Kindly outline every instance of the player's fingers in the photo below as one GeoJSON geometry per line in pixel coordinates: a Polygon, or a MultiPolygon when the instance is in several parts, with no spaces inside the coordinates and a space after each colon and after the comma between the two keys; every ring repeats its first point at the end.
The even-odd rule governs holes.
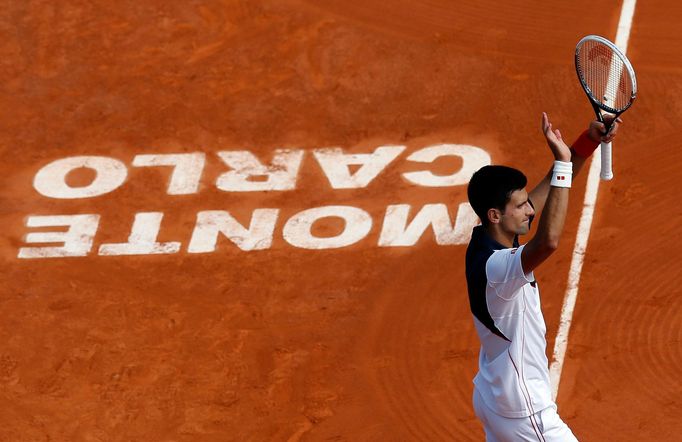
{"type": "Polygon", "coordinates": [[[547,114],[544,112],[542,112],[542,126],[543,132],[545,132],[546,133],[548,129],[551,125],[549,122],[549,120],[547,114]]]}
{"type": "Polygon", "coordinates": [[[618,130],[617,126],[613,125],[611,129],[608,134],[607,134],[601,139],[605,142],[611,142],[616,135],[616,134],[618,130]]]}
{"type": "Polygon", "coordinates": [[[622,122],[622,120],[618,119],[616,119],[611,127],[611,129],[607,135],[612,137],[610,138],[613,138],[618,131],[622,122]]]}
{"type": "Polygon", "coordinates": [[[607,115],[604,117],[606,122],[611,124],[607,132],[605,125],[601,123],[597,126],[601,129],[602,136],[600,137],[602,142],[611,142],[618,132],[619,126],[623,121],[620,117],[616,117],[613,115],[607,115]]]}
{"type": "Polygon", "coordinates": [[[607,113],[609,114],[603,114],[603,118],[605,122],[610,123],[617,119],[617,117],[613,114],[607,113]]]}

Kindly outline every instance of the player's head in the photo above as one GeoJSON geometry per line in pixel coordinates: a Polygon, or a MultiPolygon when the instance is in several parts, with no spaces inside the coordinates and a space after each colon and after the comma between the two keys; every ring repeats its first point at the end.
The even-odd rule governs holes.
{"type": "Polygon", "coordinates": [[[529,229],[529,219],[535,214],[528,201],[528,197],[525,187],[527,183],[527,179],[523,173],[516,169],[506,166],[492,165],[485,166],[474,173],[469,183],[467,191],[469,202],[485,227],[495,224],[504,230],[516,234],[526,234],[529,229]]]}

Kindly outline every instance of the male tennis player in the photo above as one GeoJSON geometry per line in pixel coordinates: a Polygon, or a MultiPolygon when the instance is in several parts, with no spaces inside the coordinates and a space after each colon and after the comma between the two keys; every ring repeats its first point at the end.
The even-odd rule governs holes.
{"type": "Polygon", "coordinates": [[[542,129],[555,160],[552,168],[542,181],[528,193],[526,189],[527,180],[521,171],[503,166],[484,166],[473,175],[468,187],[468,198],[482,224],[474,228],[466,256],[466,274],[470,304],[476,330],[480,339],[479,372],[475,377],[473,401],[475,413],[483,424],[487,441],[576,441],[575,436],[558,415],[551,393],[545,335],[546,329],[540,306],[539,290],[533,271],[557,249],[564,224],[573,174],[577,174],[600,141],[610,142],[614,138],[621,120],[617,119],[609,133],[604,135],[604,125],[595,119],[570,148],[563,141],[559,130],[553,130],[548,117],[543,112],[542,129]],[[537,233],[524,245],[519,245],[518,236],[529,232],[535,213],[541,213],[537,233]]]}

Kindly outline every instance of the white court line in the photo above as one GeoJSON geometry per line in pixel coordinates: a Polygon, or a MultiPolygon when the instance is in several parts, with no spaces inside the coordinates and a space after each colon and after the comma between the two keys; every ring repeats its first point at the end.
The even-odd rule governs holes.
{"type": "MultiPolygon", "coordinates": [[[[579,224],[568,277],[567,288],[564,299],[561,314],[559,328],[556,338],[550,370],[550,378],[552,386],[552,397],[556,401],[565,354],[567,348],[569,331],[577,298],[579,282],[593,217],[600,180],[601,158],[599,147],[594,153],[590,166],[582,213],[579,224]]],[[[635,8],[636,0],[624,0],[622,6],[615,43],[623,53],[626,53],[635,8]]]]}

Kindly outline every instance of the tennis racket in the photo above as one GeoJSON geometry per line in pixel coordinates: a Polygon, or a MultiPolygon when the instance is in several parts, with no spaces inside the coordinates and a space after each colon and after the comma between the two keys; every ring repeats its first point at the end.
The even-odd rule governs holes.
{"type": "MultiPolygon", "coordinates": [[[[596,35],[588,35],[578,42],[575,53],[575,65],[577,74],[581,84],[594,110],[598,120],[605,124],[607,135],[615,119],[631,106],[636,96],[637,90],[637,84],[634,69],[625,55],[611,41],[596,35]],[[614,118],[603,118],[608,114],[614,118]]],[[[601,179],[606,180],[613,179],[611,143],[601,142],[601,179]]]]}

